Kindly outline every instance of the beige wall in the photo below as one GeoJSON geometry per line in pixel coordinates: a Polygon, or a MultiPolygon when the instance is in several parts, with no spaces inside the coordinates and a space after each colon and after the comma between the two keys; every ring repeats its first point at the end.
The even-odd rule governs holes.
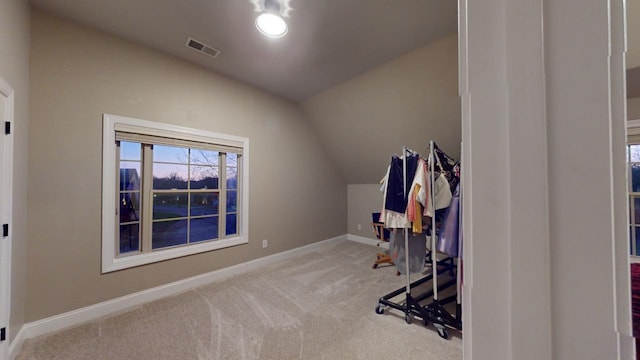
{"type": "Polygon", "coordinates": [[[379,190],[378,181],[383,177],[392,155],[401,152],[402,146],[407,146],[426,155],[428,141],[433,139],[450,155],[459,158],[461,137],[460,104],[458,96],[457,35],[452,35],[413,51],[326,91],[304,102],[302,106],[320,135],[326,148],[340,168],[348,183],[348,233],[374,239],[370,224],[372,212],[379,212],[382,202],[382,195],[379,190]]]}
{"type": "Polygon", "coordinates": [[[195,66],[137,45],[35,10],[32,19],[31,110],[29,169],[29,211],[31,230],[29,235],[26,321],[33,321],[131,293],[340,235],[346,232],[346,185],[321,148],[319,140],[295,104],[195,66]],[[243,136],[250,138],[250,244],[153,264],[104,275],[100,275],[102,113],[110,113],[243,136]],[[261,239],[269,239],[269,248],[262,250],[261,239]]]}
{"type": "Polygon", "coordinates": [[[627,68],[634,68],[640,66],[640,0],[626,0],[627,12],[627,47],[628,45],[627,54],[627,68]]]}
{"type": "Polygon", "coordinates": [[[313,97],[302,104],[304,111],[308,114],[329,152],[349,184],[375,184],[383,176],[392,154],[401,152],[403,144],[421,153],[426,153],[428,140],[435,140],[446,152],[455,157],[459,158],[461,135],[460,104],[458,93],[457,35],[453,35],[420,48],[313,97]]]}
{"type": "Polygon", "coordinates": [[[13,217],[12,270],[10,335],[12,340],[25,322],[25,310],[24,306],[26,290],[25,282],[26,272],[27,206],[27,169],[28,147],[29,109],[29,84],[30,10],[27,2],[20,0],[0,1],[0,76],[11,85],[15,92],[14,135],[13,203],[13,217]]]}
{"type": "Polygon", "coordinates": [[[628,120],[639,120],[640,118],[640,97],[636,97],[638,98],[633,98],[627,99],[627,116],[628,120]]]}
{"type": "Polygon", "coordinates": [[[375,239],[372,228],[370,224],[372,220],[371,215],[374,212],[380,212],[382,205],[382,195],[379,184],[349,184],[347,188],[348,198],[348,233],[351,234],[375,239]],[[360,224],[360,229],[357,228],[360,224]]]}

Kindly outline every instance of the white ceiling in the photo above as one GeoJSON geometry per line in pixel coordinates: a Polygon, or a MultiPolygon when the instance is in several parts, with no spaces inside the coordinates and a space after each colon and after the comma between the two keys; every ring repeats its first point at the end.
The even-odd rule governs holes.
{"type": "Polygon", "coordinates": [[[457,30],[457,1],[446,0],[290,0],[289,33],[282,39],[266,39],[254,27],[255,6],[248,0],[31,0],[32,4],[43,9],[176,56],[260,88],[295,101],[300,101],[423,45],[457,30]],[[223,51],[217,59],[210,58],[184,46],[188,36],[223,51]]]}

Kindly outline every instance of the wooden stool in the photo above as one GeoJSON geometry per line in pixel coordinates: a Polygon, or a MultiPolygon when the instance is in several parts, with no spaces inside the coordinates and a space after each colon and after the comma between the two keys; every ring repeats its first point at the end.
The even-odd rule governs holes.
{"type": "MultiPolygon", "coordinates": [[[[371,268],[376,269],[381,264],[387,264],[394,265],[391,257],[388,253],[384,252],[376,253],[376,260],[371,268]]],[[[384,223],[372,222],[373,231],[375,235],[375,237],[382,241],[377,244],[379,247],[381,242],[388,242],[388,239],[385,239],[384,232],[384,223]]]]}

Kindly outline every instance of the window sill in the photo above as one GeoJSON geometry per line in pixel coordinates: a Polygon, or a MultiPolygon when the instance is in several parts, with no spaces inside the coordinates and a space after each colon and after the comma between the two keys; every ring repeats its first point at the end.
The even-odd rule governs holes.
{"type": "Polygon", "coordinates": [[[248,243],[247,238],[239,237],[211,241],[200,244],[178,247],[141,254],[120,257],[118,258],[107,258],[103,259],[102,274],[157,262],[171,259],[200,253],[248,243]]]}

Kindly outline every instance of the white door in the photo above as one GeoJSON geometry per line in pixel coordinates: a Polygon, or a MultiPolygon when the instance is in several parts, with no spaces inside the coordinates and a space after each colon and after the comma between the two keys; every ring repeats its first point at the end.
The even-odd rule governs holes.
{"type": "Polygon", "coordinates": [[[0,342],[0,360],[6,360],[8,356],[10,303],[11,257],[12,225],[11,221],[12,199],[13,131],[13,89],[0,77],[0,336],[6,340],[0,342]]]}

